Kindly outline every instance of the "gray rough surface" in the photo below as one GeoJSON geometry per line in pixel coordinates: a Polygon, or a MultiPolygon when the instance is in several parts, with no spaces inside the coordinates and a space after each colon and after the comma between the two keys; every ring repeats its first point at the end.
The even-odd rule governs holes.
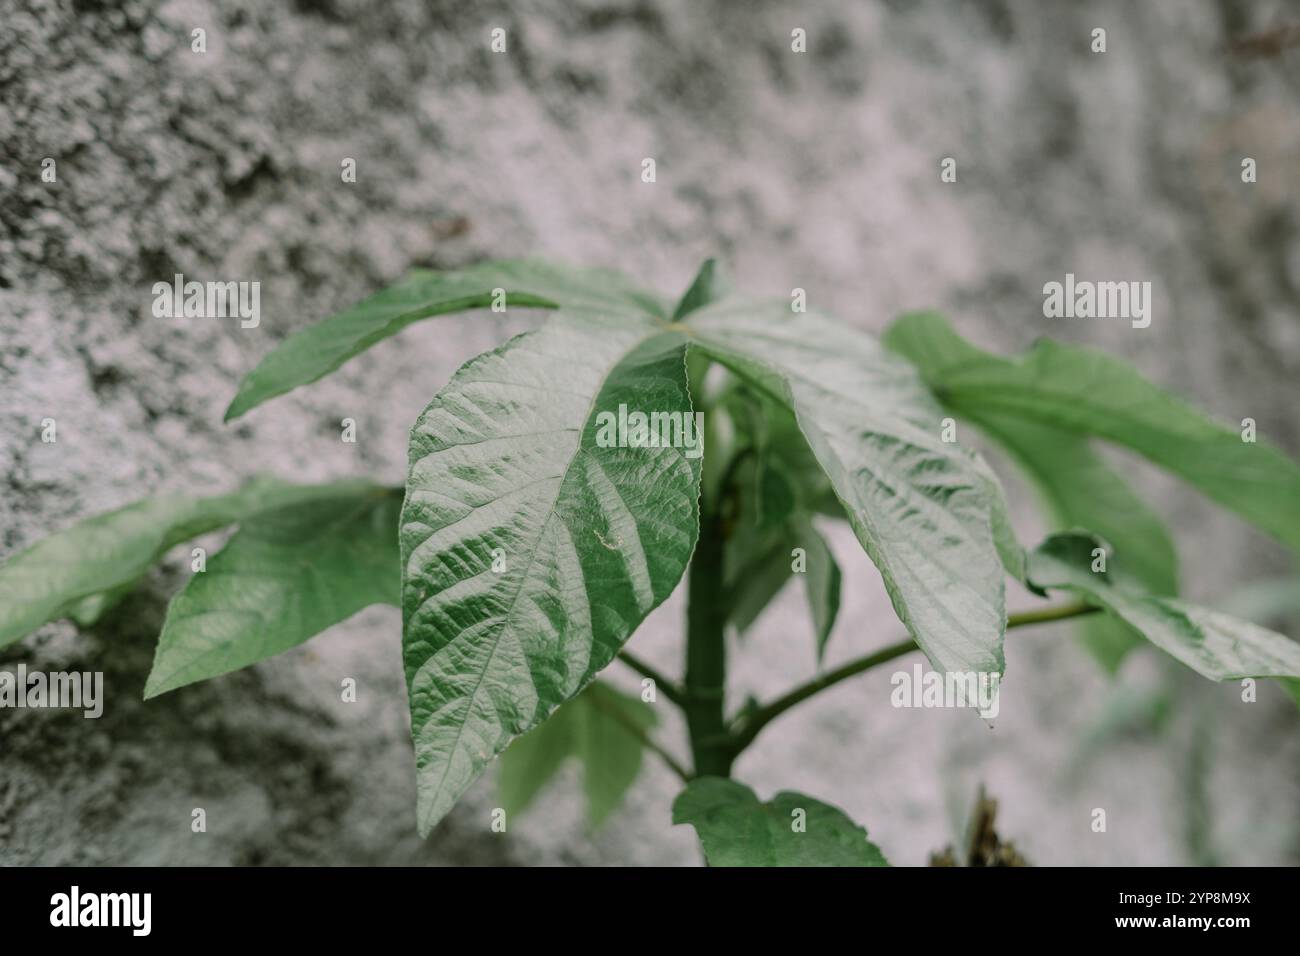
{"type": "MultiPolygon", "coordinates": [[[[1043,334],[1101,345],[1230,422],[1250,414],[1271,439],[1299,451],[1300,165],[1299,50],[1249,57],[1231,41],[1287,22],[1285,3],[904,4],[559,0],[532,3],[392,2],[0,2],[0,558],[85,515],[161,490],[224,489],[259,469],[307,481],[357,473],[401,480],[408,423],[460,363],[533,320],[480,315],[419,325],[319,382],[223,428],[219,419],[240,375],[284,335],[420,265],[445,266],[523,252],[621,268],[668,291],[682,287],[704,255],[729,258],[741,286],[781,296],[802,285],[813,303],[874,332],[902,309],[937,305],[982,344],[1011,350],[1043,334]],[[1159,299],[1152,328],[1042,318],[1040,288],[1070,270],[1083,277],[1152,279],[1159,299]],[[153,319],[149,286],[172,275],[262,281],[262,327],[242,331],[234,321],[153,319]],[[509,29],[509,55],[488,53],[488,29],[509,29]],[[1240,156],[1258,159],[1259,183],[1239,182],[1240,156]],[[343,416],[360,422],[357,445],[337,440],[343,416]],[[1092,27],[1108,28],[1108,53],[1088,52],[1092,27]],[[59,443],[40,444],[39,421],[57,418],[59,443]],[[808,29],[810,52],[790,53],[791,28],[808,29]],[[940,184],[938,162],[955,156],[959,182],[940,184]],[[658,183],[639,182],[642,157],[658,159],[658,183]],[[340,183],[341,158],[357,158],[359,182],[340,183]],[[208,53],[189,51],[192,28],[207,29],[208,53]],[[40,181],[42,158],[57,160],[57,184],[40,181]]],[[[587,837],[572,777],[504,836],[490,833],[491,779],[480,783],[426,843],[417,839],[396,610],[376,608],[270,663],[143,704],[139,699],[166,601],[183,577],[175,554],[116,615],[85,632],[61,622],[0,653],[0,664],[106,670],[109,709],[97,723],[51,711],[0,712],[0,863],[679,863],[699,860],[690,831],[668,826],[674,778],[652,765],[628,805],[600,835],[587,837]],[[340,677],[358,678],[360,703],[338,703],[340,677]],[[208,834],[190,833],[191,808],[207,809],[208,834]]],[[[1001,803],[1000,828],[1036,863],[1179,864],[1195,858],[1184,835],[1192,712],[1211,728],[1210,842],[1222,863],[1282,863],[1300,859],[1300,743],[1295,712],[1271,688],[1249,707],[1230,688],[1185,681],[1178,718],[1164,736],[1137,730],[1087,752],[1080,743],[1112,699],[1106,682],[1060,628],[1010,638],[1002,715],[992,730],[965,714],[890,709],[887,672],[844,685],[771,729],[737,768],[760,792],[802,788],[861,819],[894,862],[916,864],[951,838],[951,818],[982,779],[1001,803]],[[1108,809],[1109,833],[1089,832],[1090,808],[1108,809]]],[[[1210,601],[1287,563],[1280,549],[1176,484],[1124,459],[1176,530],[1189,595],[1210,601]]],[[[770,694],[812,667],[811,638],[793,589],[736,654],[735,693],[770,694]]],[[[829,664],[893,639],[898,632],[876,574],[848,534],[835,528],[847,593],[829,664]]],[[[680,593],[633,640],[638,651],[676,671],[680,593]]],[[[1157,687],[1167,676],[1153,655],[1131,660],[1124,684],[1157,687]]],[[[1029,508],[1019,508],[1024,536],[1039,530],[1029,508]]]]}

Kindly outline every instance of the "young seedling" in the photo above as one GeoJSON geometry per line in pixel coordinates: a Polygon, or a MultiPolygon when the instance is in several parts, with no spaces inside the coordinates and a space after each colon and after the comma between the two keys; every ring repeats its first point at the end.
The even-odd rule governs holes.
{"type": "Polygon", "coordinates": [[[885,864],[881,853],[839,809],[790,791],[765,802],[730,776],[734,760],[774,720],[823,689],[919,648],[939,675],[1002,676],[1005,629],[1085,615],[1083,641],[1111,669],[1143,638],[1210,680],[1300,677],[1300,645],[1266,629],[1178,600],[1174,548],[1162,523],[1093,447],[1099,439],[1141,454],[1293,548],[1300,548],[1300,468],[1270,444],[1214,423],[1106,354],[1044,341],[1019,358],[998,358],[965,342],[936,314],[905,315],[883,341],[791,303],[734,296],[711,261],[675,305],[613,273],[514,260],[439,274],[423,272],[287,339],[247,376],[225,415],[228,420],[319,378],[415,321],[495,304],[551,310],[543,325],[464,364],[413,423],[404,489],[352,481],[304,487],[261,478],[226,496],[153,498],[89,519],[14,556],[0,570],[0,646],[54,619],[94,620],[177,543],[228,524],[240,528],[171,603],[145,690],[146,699],[266,659],[375,603],[399,604],[418,786],[417,827],[427,834],[503,751],[502,792],[508,808],[522,809],[568,756],[584,761],[591,822],[604,820],[637,776],[643,748],[657,754],[685,782],[672,819],[694,825],[712,864],[885,864]],[[826,672],[772,700],[727,709],[727,636],[753,623],[791,577],[803,580],[819,662],[838,610],[842,576],[817,524],[846,521],[879,571],[907,638],[826,672]],[[955,440],[959,421],[975,426],[1026,471],[1060,531],[1026,554],[1013,538],[999,481],[981,458],[955,440]],[[683,678],[663,676],[624,648],[639,625],[680,583],[688,578],[683,678]],[[689,732],[689,761],[653,739],[658,700],[681,707],[689,732]],[[1041,597],[1060,591],[1066,600],[1008,616],[1003,601],[1008,573],[1041,597]],[[643,677],[640,699],[594,680],[616,658],[643,677]]]}

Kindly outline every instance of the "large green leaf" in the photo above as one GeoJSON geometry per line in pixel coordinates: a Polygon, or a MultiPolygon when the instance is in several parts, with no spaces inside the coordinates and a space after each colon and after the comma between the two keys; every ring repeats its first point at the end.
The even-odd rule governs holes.
{"type": "Polygon", "coordinates": [[[655,446],[602,447],[602,413],[616,415],[621,404],[634,411],[689,415],[683,335],[644,315],[575,308],[559,313],[538,331],[517,338],[465,365],[424,411],[411,432],[410,465],[400,536],[403,566],[404,648],[417,766],[419,826],[426,833],[511,739],[537,725],[609,663],[636,626],[675,588],[690,558],[698,529],[699,448],[655,446]]]}
{"type": "Polygon", "coordinates": [[[696,830],[710,866],[889,866],[879,848],[868,840],[867,832],[838,809],[797,792],[781,791],[770,802],[762,803],[751,789],[731,779],[704,777],[692,781],[673,803],[673,823],[692,825],[696,830]]]}
{"type": "Polygon", "coordinates": [[[839,498],[861,543],[881,573],[898,616],[939,671],[1003,671],[1002,638],[1005,623],[1002,560],[1013,568],[1019,561],[996,478],[980,458],[941,438],[943,413],[913,367],[886,352],[871,337],[812,313],[793,314],[784,302],[728,300],[691,314],[692,343],[792,408],[808,444],[839,498]]]}
{"type": "Polygon", "coordinates": [[[420,271],[344,311],[294,333],[273,350],[246,376],[224,416],[228,422],[273,397],[317,380],[383,339],[390,337],[416,321],[435,316],[493,305],[494,289],[503,289],[508,306],[554,308],[572,305],[642,310],[662,317],[663,305],[653,296],[637,289],[617,272],[577,268],[528,259],[485,263],[450,272],[420,271]]]}
{"type": "Polygon", "coordinates": [[[638,776],[642,762],[643,738],[655,725],[657,720],[652,707],[637,698],[622,693],[596,680],[571,701],[561,706],[549,719],[511,744],[500,757],[498,784],[503,807],[511,818],[528,806],[566,760],[574,757],[582,764],[589,825],[593,830],[599,828],[621,801],[638,776]]]}
{"type": "MultiPolygon", "coordinates": [[[[1113,569],[1140,582],[1152,593],[1171,596],[1177,593],[1177,555],[1164,523],[1090,445],[1089,438],[1005,414],[983,411],[977,421],[986,434],[1004,448],[1023,469],[1040,492],[1049,515],[1059,531],[1085,527],[1107,540],[1114,547],[1113,569]]],[[[1080,635],[1085,645],[1108,671],[1115,672],[1127,653],[1141,641],[1141,636],[1117,618],[1095,614],[1079,622],[1080,635]]]]}
{"type": "Polygon", "coordinates": [[[264,513],[246,524],[193,577],[169,607],[145,691],[146,699],[185,685],[239,669],[289,649],[373,603],[399,604],[400,578],[397,533],[401,494],[391,489],[347,481],[311,500],[264,513]]]}
{"type": "Polygon", "coordinates": [[[904,316],[887,332],[885,343],[914,362],[939,397],[954,411],[978,421],[983,414],[1002,413],[1080,433],[1096,435],[1130,448],[1186,480],[1215,501],[1231,509],[1292,548],[1300,549],[1300,468],[1281,451],[1265,442],[1244,442],[1238,430],[1215,423],[1179,399],[1146,381],[1129,365],[1095,350],[1040,340],[1023,356],[1009,359],[983,352],[961,339],[941,316],[929,312],[904,316]]]}
{"type": "Polygon", "coordinates": [[[269,478],[257,478],[233,493],[209,497],[167,496],[148,499],[82,521],[67,530],[56,533],[10,559],[0,569],[0,646],[13,642],[48,621],[76,614],[81,620],[93,620],[102,609],[140,577],[170,548],[197,535],[232,524],[255,514],[328,493],[320,487],[291,485],[269,478]]]}
{"type": "Polygon", "coordinates": [[[1038,588],[1068,590],[1114,614],[1158,647],[1208,679],[1221,681],[1252,677],[1300,677],[1300,644],[1265,628],[1176,599],[1146,594],[1116,579],[1110,571],[1092,571],[1095,550],[1105,545],[1090,535],[1074,533],[1052,535],[1027,558],[1027,579],[1038,588]]]}

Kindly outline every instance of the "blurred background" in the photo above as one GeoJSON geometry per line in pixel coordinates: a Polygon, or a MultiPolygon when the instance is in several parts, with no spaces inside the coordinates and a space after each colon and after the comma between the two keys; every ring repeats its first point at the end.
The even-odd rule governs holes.
{"type": "MultiPolygon", "coordinates": [[[[936,307],[981,346],[1015,352],[1042,334],[1103,347],[1227,423],[1255,417],[1262,436],[1300,454],[1300,213],[1300,8],[1279,2],[1049,3],[1003,0],[957,4],[692,0],[82,2],[0,2],[0,560],[82,517],[155,493],[224,491],[257,471],[308,482],[352,474],[402,481],[409,424],[462,361],[535,324],[537,315],[480,313],[419,324],[316,383],[222,426],[237,380],[286,335],[421,266],[443,268],[520,253],[616,267],[674,296],[706,255],[724,258],[745,290],[785,297],[803,286],[812,306],[874,333],[904,309],[936,307]],[[1155,319],[1142,331],[1122,321],[1044,319],[1041,286],[1065,275],[1152,281],[1155,319]],[[260,280],[262,321],[153,319],[151,285],[186,278],[260,280]],[[58,419],[58,444],[38,441],[44,417],[58,419]],[[357,419],[357,444],[338,441],[341,418],[357,419]],[[507,30],[508,53],[489,52],[494,27],[507,30]],[[1241,183],[1241,158],[1257,160],[1258,182],[1241,183]],[[956,159],[957,182],[939,181],[943,158],[956,159]],[[807,53],[791,52],[793,29],[807,30],[807,53]],[[342,159],[356,159],[356,183],[341,182],[342,159]],[[42,159],[56,159],[57,182],[41,181],[42,159]],[[657,182],[640,181],[645,157],[656,159],[657,182]],[[1091,52],[1093,29],[1106,29],[1106,53],[1091,52]],[[191,51],[193,29],[205,29],[207,53],[191,51]]],[[[189,572],[182,548],[109,618],[86,631],[59,622],[0,652],[0,665],[106,671],[107,709],[98,722],[60,711],[0,711],[0,864],[699,863],[693,831],[669,825],[677,780],[650,758],[628,802],[598,834],[586,833],[577,769],[571,767],[505,835],[489,831],[495,784],[489,772],[427,841],[418,840],[397,609],[373,607],[285,656],[142,704],[140,698],[167,600],[189,572]],[[339,704],[342,676],[358,679],[359,704],[339,704]],[[207,809],[208,833],[190,833],[191,808],[207,809]]],[[[845,809],[897,864],[921,864],[955,837],[981,783],[998,802],[997,830],[1035,864],[1300,863],[1300,713],[1272,684],[1247,706],[1235,685],[1211,685],[1150,651],[1132,656],[1112,682],[1059,624],[1010,635],[1001,712],[992,729],[966,712],[891,709],[888,667],[841,685],[772,726],[735,769],[762,797],[795,788],[845,809]],[[1089,828],[1096,807],[1107,810],[1107,833],[1089,828]]],[[[1175,531],[1186,596],[1276,625],[1295,584],[1258,588],[1293,571],[1280,546],[1134,458],[1114,457],[1175,531]]],[[[813,640],[798,587],[791,587],[733,653],[733,701],[769,696],[814,672],[813,640]]],[[[828,667],[901,636],[875,570],[845,527],[828,527],[846,582],[828,667]]],[[[680,673],[681,591],[634,636],[630,647],[671,673],[680,673]]],[[[1042,531],[1030,493],[996,457],[1026,542],[1042,531]]],[[[662,739],[682,755],[681,726],[665,713],[662,739]]]]}

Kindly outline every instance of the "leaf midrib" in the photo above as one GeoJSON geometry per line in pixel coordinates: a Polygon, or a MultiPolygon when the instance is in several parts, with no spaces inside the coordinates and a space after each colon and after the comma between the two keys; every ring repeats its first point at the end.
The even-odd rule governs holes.
{"type": "MultiPolygon", "coordinates": [[[[590,400],[581,426],[575,452],[566,465],[545,520],[534,541],[528,564],[520,576],[506,612],[498,626],[489,651],[470,695],[466,699],[466,713],[464,719],[460,720],[449,752],[453,754],[457,752],[476,699],[497,652],[504,633],[518,606],[518,599],[533,567],[542,541],[555,519],[559,500],[576,462],[588,452],[583,448],[582,439],[597,403],[613,371],[625,362],[627,358],[655,335],[663,334],[665,327],[656,316],[648,316],[659,328],[654,330],[648,329],[627,349],[609,364],[590,400]]],[[[433,801],[441,796],[453,761],[444,760],[441,776],[433,792],[433,801]]],[[[453,643],[454,639],[441,646],[421,667],[419,671],[453,643]]],[[[422,733],[430,721],[426,720],[421,728],[422,733]]],[[[555,431],[571,431],[574,429],[556,429],[555,431]]],[[[432,596],[421,603],[421,608],[432,596]]]]}

